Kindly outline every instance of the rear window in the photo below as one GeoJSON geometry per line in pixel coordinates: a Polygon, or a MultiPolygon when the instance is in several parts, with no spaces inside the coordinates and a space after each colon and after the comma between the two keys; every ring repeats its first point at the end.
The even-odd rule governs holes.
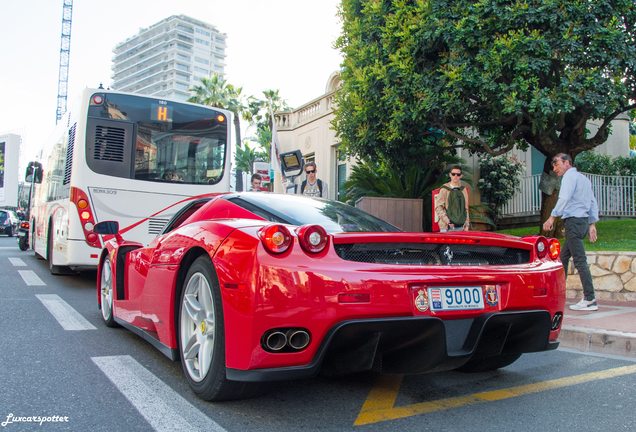
{"type": "Polygon", "coordinates": [[[253,193],[248,192],[229,196],[226,199],[270,221],[288,223],[294,225],[316,224],[322,226],[327,232],[399,232],[398,228],[359,209],[340,202],[296,195],[291,195],[264,193],[253,193]]]}

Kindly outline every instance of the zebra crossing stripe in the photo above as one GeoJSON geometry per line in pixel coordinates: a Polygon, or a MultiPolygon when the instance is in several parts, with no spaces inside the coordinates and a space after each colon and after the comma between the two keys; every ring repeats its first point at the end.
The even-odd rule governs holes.
{"type": "Polygon", "coordinates": [[[36,294],[36,296],[64,329],[73,331],[80,330],[95,330],[97,329],[78,312],[61,298],[57,295],[53,294],[36,294]]]}
{"type": "Polygon", "coordinates": [[[130,356],[129,355],[117,356],[92,357],[93,361],[148,422],[154,430],[159,432],[192,431],[206,431],[225,432],[227,431],[195,407],[130,356]]]}
{"type": "Polygon", "coordinates": [[[25,267],[26,265],[26,264],[21,258],[13,257],[8,257],[9,260],[14,267],[25,267]]]}
{"type": "Polygon", "coordinates": [[[46,285],[37,275],[34,271],[30,270],[18,270],[18,272],[24,281],[26,285],[31,286],[46,286],[46,285]]]}

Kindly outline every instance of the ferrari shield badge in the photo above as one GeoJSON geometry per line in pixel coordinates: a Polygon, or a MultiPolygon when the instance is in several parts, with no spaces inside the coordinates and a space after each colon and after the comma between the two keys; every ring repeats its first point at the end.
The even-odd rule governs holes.
{"type": "Polygon", "coordinates": [[[423,312],[427,310],[428,310],[429,306],[428,296],[426,291],[421,289],[419,291],[418,289],[418,294],[414,302],[416,307],[418,311],[423,312]]]}
{"type": "Polygon", "coordinates": [[[488,286],[485,293],[486,303],[491,306],[496,306],[498,303],[498,296],[497,291],[495,286],[488,286]]]}

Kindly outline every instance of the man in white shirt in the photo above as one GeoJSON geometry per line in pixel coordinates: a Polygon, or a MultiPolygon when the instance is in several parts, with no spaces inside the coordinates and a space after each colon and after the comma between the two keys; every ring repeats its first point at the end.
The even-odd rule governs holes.
{"type": "Polygon", "coordinates": [[[567,276],[569,258],[573,258],[574,264],[579,274],[583,288],[584,298],[574,305],[570,305],[570,309],[575,310],[597,311],[598,307],[595,297],[593,282],[587,261],[583,241],[588,232],[590,242],[594,242],[598,239],[595,223],[599,220],[598,211],[598,205],[593,193],[590,181],[573,167],[572,159],[568,154],[560,153],[555,156],[552,161],[553,170],[562,180],[557,203],[552,211],[551,215],[543,225],[543,229],[547,231],[552,229],[556,217],[561,217],[564,221],[566,239],[561,252],[561,259],[567,276]]]}

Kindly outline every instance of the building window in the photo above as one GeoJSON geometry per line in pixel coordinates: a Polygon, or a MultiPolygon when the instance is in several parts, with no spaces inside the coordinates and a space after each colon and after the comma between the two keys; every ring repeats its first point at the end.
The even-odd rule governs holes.
{"type": "Polygon", "coordinates": [[[339,150],[336,150],[336,182],[337,186],[336,191],[336,200],[344,202],[345,200],[346,191],[344,185],[347,179],[347,170],[346,157],[345,153],[339,150]]]}

